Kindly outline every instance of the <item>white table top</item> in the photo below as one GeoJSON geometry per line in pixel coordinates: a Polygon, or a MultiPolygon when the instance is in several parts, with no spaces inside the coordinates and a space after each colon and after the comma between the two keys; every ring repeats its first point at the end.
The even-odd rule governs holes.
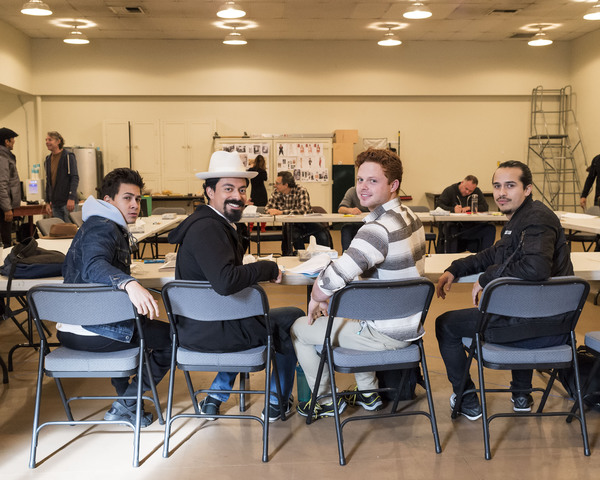
{"type": "MultiPolygon", "coordinates": [[[[173,228],[187,218],[187,215],[178,215],[172,219],[163,219],[161,215],[154,215],[138,219],[138,224],[143,221],[144,231],[142,232],[131,232],[138,242],[159,233],[161,233],[173,228]]],[[[134,227],[130,226],[130,230],[134,227]]]]}
{"type": "Polygon", "coordinates": [[[562,212],[556,212],[560,219],[563,228],[594,234],[600,234],[600,217],[594,216],[590,216],[582,217],[580,216],[562,212]]]}

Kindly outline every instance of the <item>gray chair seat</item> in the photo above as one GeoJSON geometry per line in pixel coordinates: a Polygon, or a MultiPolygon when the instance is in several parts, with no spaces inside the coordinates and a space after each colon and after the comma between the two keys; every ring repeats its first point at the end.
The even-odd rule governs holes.
{"type": "MultiPolygon", "coordinates": [[[[496,364],[503,364],[508,365],[506,369],[510,369],[510,365],[521,364],[525,363],[532,364],[563,363],[567,363],[572,361],[572,348],[568,345],[562,345],[544,348],[530,349],[515,347],[499,344],[486,343],[482,342],[482,352],[484,361],[496,364]]],[[[473,338],[463,337],[463,344],[466,348],[470,348],[473,338]]]]}
{"type": "MultiPolygon", "coordinates": [[[[340,347],[333,348],[334,360],[336,367],[378,367],[393,364],[399,364],[415,362],[419,362],[421,358],[419,348],[415,345],[411,345],[406,348],[392,350],[372,351],[367,351],[357,350],[340,347]]],[[[322,345],[315,348],[320,353],[322,350],[322,345]]]]}
{"type": "Polygon", "coordinates": [[[594,332],[590,332],[586,333],[585,338],[585,345],[591,348],[597,352],[600,352],[600,331],[592,331],[594,332]]]}
{"type": "Polygon", "coordinates": [[[74,372],[81,376],[81,372],[94,373],[105,373],[109,370],[112,374],[119,371],[128,372],[135,371],[138,365],[139,348],[135,348],[112,352],[91,352],[75,350],[64,347],[60,347],[49,353],[45,358],[45,367],[47,371],[54,372],[74,372]]]}
{"type": "Polygon", "coordinates": [[[190,370],[196,370],[195,366],[204,371],[213,371],[222,369],[224,367],[236,367],[238,372],[242,365],[246,368],[260,367],[264,367],[267,358],[266,351],[266,347],[260,346],[248,350],[228,353],[199,352],[190,350],[180,347],[177,350],[177,363],[185,366],[190,370]]]}

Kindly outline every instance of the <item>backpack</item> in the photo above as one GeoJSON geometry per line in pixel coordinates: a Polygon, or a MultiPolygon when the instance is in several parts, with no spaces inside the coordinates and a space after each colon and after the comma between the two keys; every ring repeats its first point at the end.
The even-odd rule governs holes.
{"type": "MultiPolygon", "coordinates": [[[[418,384],[425,388],[423,377],[419,366],[411,368],[381,371],[377,371],[376,375],[379,381],[379,388],[397,388],[400,382],[403,372],[406,372],[407,377],[400,392],[399,400],[411,400],[415,398],[415,393],[416,385],[418,384]]],[[[389,402],[394,401],[394,396],[395,392],[391,391],[387,391],[381,392],[381,397],[389,402]]]]}
{"type": "Polygon", "coordinates": [[[0,273],[8,278],[7,291],[9,293],[13,278],[24,278],[28,279],[61,276],[65,255],[61,252],[53,250],[48,250],[38,247],[37,242],[33,237],[29,237],[13,247],[11,251],[5,259],[4,263],[0,269],[0,273]]]}
{"type": "MultiPolygon", "coordinates": [[[[586,405],[596,410],[600,411],[600,369],[593,378],[590,378],[590,372],[597,357],[587,350],[586,345],[582,345],[577,348],[577,358],[580,374],[580,379],[582,390],[585,386],[589,395],[584,396],[583,400],[586,405]],[[588,381],[590,382],[586,387],[588,381]]],[[[576,388],[574,374],[572,369],[561,369],[558,373],[558,379],[561,383],[569,395],[570,399],[574,399],[576,395],[576,388]]]]}

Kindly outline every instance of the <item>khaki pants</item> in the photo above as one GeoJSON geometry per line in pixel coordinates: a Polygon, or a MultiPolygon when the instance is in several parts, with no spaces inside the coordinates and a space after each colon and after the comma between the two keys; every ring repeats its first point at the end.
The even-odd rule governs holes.
{"type": "MultiPolygon", "coordinates": [[[[404,348],[411,344],[407,342],[393,339],[366,325],[361,326],[360,321],[336,317],[334,321],[331,336],[333,348],[337,346],[358,350],[377,351],[404,348]]],[[[315,349],[315,345],[323,345],[328,321],[328,317],[319,317],[312,325],[308,325],[308,316],[298,318],[293,325],[291,331],[293,343],[300,364],[305,374],[309,387],[314,389],[320,358],[315,349]]],[[[379,388],[375,372],[354,373],[359,390],[367,390],[379,388]]],[[[325,364],[319,387],[318,395],[331,393],[331,389],[328,366],[325,364]]]]}

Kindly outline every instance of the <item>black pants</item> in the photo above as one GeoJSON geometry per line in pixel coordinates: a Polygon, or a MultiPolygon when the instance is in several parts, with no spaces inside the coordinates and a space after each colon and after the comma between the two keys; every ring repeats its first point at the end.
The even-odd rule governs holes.
{"type": "MultiPolygon", "coordinates": [[[[467,354],[462,343],[462,337],[473,337],[482,315],[478,309],[474,308],[465,309],[446,312],[436,319],[436,333],[442,358],[446,367],[448,378],[452,385],[454,393],[458,393],[461,387],[461,381],[467,365],[467,354]]],[[[567,339],[565,335],[540,337],[508,343],[505,345],[524,348],[541,348],[565,344],[567,339]]],[[[513,370],[511,387],[516,390],[525,390],[531,388],[533,370],[513,370]]],[[[464,389],[472,389],[474,385],[469,375],[464,389]]]]}
{"type": "Polygon", "coordinates": [[[496,232],[495,226],[489,223],[465,222],[445,222],[438,239],[438,246],[437,251],[447,253],[458,253],[468,251],[472,253],[476,253],[485,249],[493,245],[495,240],[496,232]]]}
{"type": "Polygon", "coordinates": [[[0,210],[0,234],[2,243],[5,249],[12,245],[12,221],[5,221],[4,211],[0,210]]]}
{"type": "MultiPolygon", "coordinates": [[[[149,320],[145,317],[141,317],[141,322],[144,333],[145,343],[149,353],[149,366],[154,381],[157,385],[170,369],[171,349],[170,327],[168,323],[157,320],[149,320]]],[[[87,336],[58,331],[57,338],[63,346],[76,350],[95,352],[109,352],[129,349],[136,345],[139,339],[138,331],[135,331],[131,343],[122,342],[101,336],[87,336]]],[[[113,378],[111,382],[115,388],[118,395],[136,396],[138,379],[135,375],[129,383],[129,378],[113,378]]],[[[144,367],[142,388],[143,392],[149,391],[151,387],[147,376],[147,372],[144,367]]],[[[132,400],[126,403],[131,404],[132,400]]]]}
{"type": "Polygon", "coordinates": [[[331,245],[329,231],[327,226],[317,223],[291,223],[284,227],[283,231],[282,250],[282,255],[286,256],[294,254],[289,249],[291,244],[295,250],[300,250],[305,248],[305,244],[309,242],[311,235],[315,237],[317,244],[330,247],[331,245]],[[288,238],[288,234],[291,230],[291,239],[288,238]]]}

